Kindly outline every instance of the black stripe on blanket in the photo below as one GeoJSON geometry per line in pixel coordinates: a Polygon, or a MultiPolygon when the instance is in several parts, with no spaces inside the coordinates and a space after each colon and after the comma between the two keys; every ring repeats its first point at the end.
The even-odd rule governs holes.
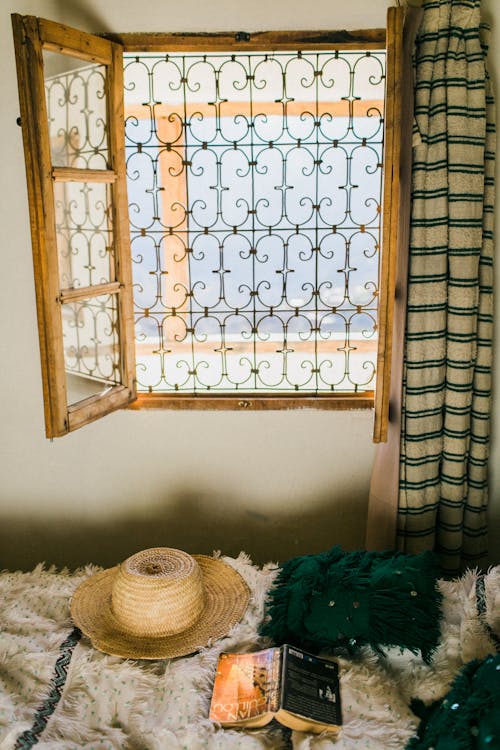
{"type": "Polygon", "coordinates": [[[14,750],[30,750],[38,741],[56,707],[60,700],[66,680],[67,674],[73,651],[80,639],[82,635],[81,631],[75,626],[64,642],[60,645],[60,654],[56,661],[54,675],[51,681],[49,694],[45,700],[36,712],[32,727],[21,734],[18,738],[14,746],[14,750]]]}
{"type": "Polygon", "coordinates": [[[500,639],[496,633],[492,629],[486,620],[486,597],[484,575],[479,574],[476,583],[476,605],[479,618],[488,635],[495,645],[497,652],[500,653],[500,639]]]}

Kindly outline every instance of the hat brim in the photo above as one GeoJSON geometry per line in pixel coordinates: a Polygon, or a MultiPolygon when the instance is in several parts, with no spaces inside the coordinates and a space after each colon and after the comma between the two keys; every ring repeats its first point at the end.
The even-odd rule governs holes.
{"type": "Polygon", "coordinates": [[[189,629],[177,634],[155,638],[135,637],[123,632],[113,613],[111,605],[111,590],[118,567],[105,570],[92,576],[82,583],[74,593],[71,603],[71,615],[74,622],[91,641],[93,646],[104,653],[124,658],[147,659],[173,658],[194,653],[227,634],[241,619],[247,607],[250,595],[249,587],[237,571],[222,560],[202,555],[193,555],[201,569],[205,596],[205,606],[199,620],[189,629]]]}

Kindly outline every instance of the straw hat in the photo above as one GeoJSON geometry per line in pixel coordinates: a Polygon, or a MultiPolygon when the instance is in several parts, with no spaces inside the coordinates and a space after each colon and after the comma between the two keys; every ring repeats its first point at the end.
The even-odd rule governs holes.
{"type": "Polygon", "coordinates": [[[247,584],[236,570],[221,560],[202,555],[191,556],[177,549],[159,547],[138,552],[119,565],[91,576],[76,589],[71,602],[71,615],[75,623],[91,640],[95,648],[106,653],[126,658],[156,659],[177,657],[195,652],[213,640],[223,637],[242,618],[247,606],[250,593],[247,584]]]}

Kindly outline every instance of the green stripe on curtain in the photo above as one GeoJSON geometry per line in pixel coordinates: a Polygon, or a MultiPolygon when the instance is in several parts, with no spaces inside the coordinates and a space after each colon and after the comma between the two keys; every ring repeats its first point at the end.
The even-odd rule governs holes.
{"type": "Polygon", "coordinates": [[[487,465],[489,448],[492,345],[492,281],[495,128],[494,123],[494,103],[485,66],[486,50],[480,18],[480,0],[424,0],[424,13],[415,51],[415,116],[407,323],[404,366],[398,528],[398,547],[413,554],[432,548],[439,554],[444,573],[455,574],[472,561],[477,562],[486,552],[487,465]]]}

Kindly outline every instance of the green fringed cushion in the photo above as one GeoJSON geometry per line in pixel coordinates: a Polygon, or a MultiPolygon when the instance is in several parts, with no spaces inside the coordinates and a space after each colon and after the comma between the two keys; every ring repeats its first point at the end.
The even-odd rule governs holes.
{"type": "Polygon", "coordinates": [[[417,736],[412,738],[407,745],[406,750],[500,750],[500,655],[487,657],[483,660],[474,660],[465,665],[453,682],[449,692],[442,701],[438,701],[426,707],[419,701],[412,702],[412,708],[421,719],[417,736]]]}
{"type": "Polygon", "coordinates": [[[441,597],[436,587],[439,570],[433,553],[413,555],[395,552],[345,552],[338,546],[327,552],[294,558],[283,565],[268,598],[267,607],[267,619],[260,632],[277,644],[288,643],[314,651],[345,647],[352,653],[365,644],[380,651],[385,645],[406,648],[428,660],[436,646],[440,635],[441,597]]]}

